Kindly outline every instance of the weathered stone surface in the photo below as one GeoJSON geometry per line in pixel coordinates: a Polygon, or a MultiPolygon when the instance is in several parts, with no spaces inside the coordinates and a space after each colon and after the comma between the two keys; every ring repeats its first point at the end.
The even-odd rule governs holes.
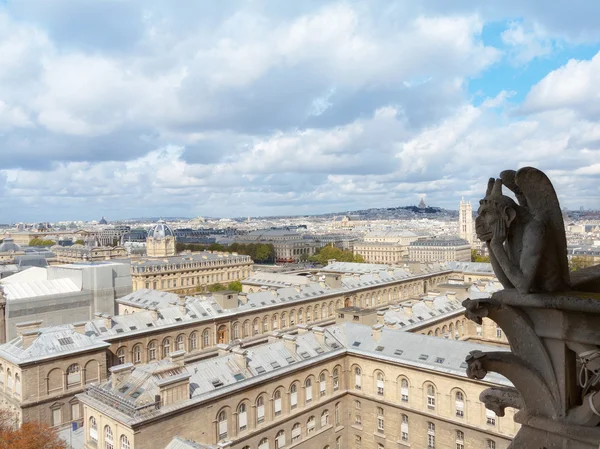
{"type": "Polygon", "coordinates": [[[502,328],[511,346],[511,353],[475,351],[467,356],[467,375],[480,380],[490,371],[499,373],[510,379],[516,389],[488,389],[479,396],[486,407],[501,415],[507,407],[520,409],[514,420],[522,425],[510,448],[577,449],[599,448],[600,439],[600,265],[569,275],[564,227],[556,194],[548,178],[539,170],[527,166],[517,172],[503,171],[499,179],[490,179],[486,196],[482,201],[476,223],[477,235],[488,244],[493,269],[506,290],[494,293],[490,299],[465,300],[466,316],[477,323],[488,317],[502,328]],[[513,192],[519,204],[501,193],[503,183],[513,192]]]}

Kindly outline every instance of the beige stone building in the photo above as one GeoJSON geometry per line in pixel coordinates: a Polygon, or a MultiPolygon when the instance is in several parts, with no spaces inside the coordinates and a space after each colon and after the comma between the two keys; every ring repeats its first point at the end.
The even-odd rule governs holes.
{"type": "Polygon", "coordinates": [[[366,234],[363,240],[354,244],[354,254],[362,256],[367,263],[399,264],[408,260],[408,247],[410,243],[417,240],[418,236],[414,233],[410,231],[389,231],[385,232],[374,232],[366,234]]]}
{"type": "Polygon", "coordinates": [[[460,238],[467,241],[471,245],[473,245],[475,238],[473,223],[473,219],[472,206],[470,202],[466,201],[462,197],[459,207],[459,234],[460,238]]]}
{"type": "Polygon", "coordinates": [[[448,262],[452,261],[467,262],[471,261],[471,246],[467,241],[459,238],[441,239],[434,239],[420,240],[412,242],[409,247],[409,252],[408,256],[411,261],[428,262],[448,262]]]}
{"type": "Polygon", "coordinates": [[[90,247],[78,244],[70,246],[65,246],[55,245],[51,247],[51,251],[55,254],[55,262],[60,263],[99,262],[100,261],[116,259],[125,259],[129,257],[127,250],[123,247],[119,246],[113,247],[109,246],[105,247],[90,247]]]}
{"type": "Polygon", "coordinates": [[[146,253],[148,257],[171,257],[176,255],[176,239],[175,234],[171,227],[161,220],[156,226],[149,230],[146,242],[146,253]]]}
{"type": "Polygon", "coordinates": [[[177,256],[158,258],[149,258],[131,259],[131,273],[134,291],[142,288],[181,293],[192,293],[206,289],[209,285],[218,283],[227,284],[233,281],[240,281],[250,276],[252,272],[253,262],[249,256],[234,253],[208,252],[188,253],[177,256]]]}
{"type": "Polygon", "coordinates": [[[346,323],[326,328],[300,328],[296,334],[273,334],[267,343],[252,345],[221,345],[218,357],[189,363],[184,362],[184,351],[176,351],[163,361],[137,366],[127,363],[111,368],[111,379],[91,386],[77,397],[84,405],[84,439],[86,449],[117,447],[123,449],[167,447],[175,435],[211,447],[239,449],[296,448],[356,448],[361,449],[402,448],[506,448],[517,429],[510,409],[502,419],[486,409],[478,398],[482,390],[491,385],[511,385],[501,376],[488,376],[485,381],[474,381],[466,378],[464,357],[469,351],[486,347],[466,342],[458,342],[371,326],[346,323]]]}
{"type": "MultiPolygon", "coordinates": [[[[245,294],[226,292],[190,297],[152,290],[140,290],[117,300],[120,315],[98,314],[93,320],[74,325],[67,325],[36,329],[35,338],[41,339],[38,347],[63,347],[58,343],[48,344],[47,340],[57,337],[62,333],[77,334],[76,338],[85,340],[95,354],[101,344],[101,358],[104,374],[109,367],[130,363],[136,366],[168,359],[173,352],[184,350],[186,364],[219,354],[219,345],[241,344],[251,345],[267,341],[274,332],[297,332],[305,326],[328,326],[336,323],[336,310],[351,304],[371,307],[374,311],[372,324],[382,323],[390,308],[405,301],[416,301],[429,285],[429,290],[460,276],[460,270],[447,268],[414,275],[403,269],[368,272],[363,264],[344,264],[344,271],[352,271],[352,265],[365,273],[343,275],[332,272],[307,285],[287,287],[245,294]]],[[[56,405],[52,397],[47,401],[43,388],[38,397],[33,397],[26,407],[21,407],[21,417],[36,416],[44,422],[59,425],[51,416],[56,405]]],[[[458,319],[462,312],[459,299],[452,301],[453,308],[426,322],[424,327],[406,328],[401,331],[428,333],[436,324],[458,319]]],[[[37,366],[38,376],[45,379],[53,369],[59,368],[65,377],[67,367],[62,359],[72,347],[67,346],[64,353],[51,351],[43,365],[37,366]]],[[[20,334],[5,345],[0,345],[0,363],[9,363],[15,348],[23,347],[26,336],[20,334]]],[[[69,424],[73,415],[61,406],[62,424],[69,424]]],[[[72,389],[66,389],[60,403],[64,405],[73,400],[72,389]]],[[[469,340],[472,330],[466,325],[459,338],[469,340]]],[[[87,354],[84,343],[77,346],[77,354],[87,354]]],[[[332,269],[343,268],[339,263],[334,263],[332,269]]],[[[9,398],[16,409],[20,406],[9,398]]],[[[392,323],[385,324],[392,330],[392,323]]]]}

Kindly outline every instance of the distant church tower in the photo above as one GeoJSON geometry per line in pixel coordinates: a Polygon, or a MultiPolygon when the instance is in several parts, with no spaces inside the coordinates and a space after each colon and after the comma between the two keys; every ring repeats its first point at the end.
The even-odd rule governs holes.
{"type": "Polygon", "coordinates": [[[176,255],[176,240],[175,235],[171,227],[168,226],[164,221],[160,220],[157,225],[149,230],[146,242],[146,253],[148,257],[167,257],[176,255]]]}
{"type": "Polygon", "coordinates": [[[459,234],[461,238],[467,241],[473,246],[473,228],[472,207],[470,202],[464,200],[464,196],[461,200],[459,210],[459,234]]]}

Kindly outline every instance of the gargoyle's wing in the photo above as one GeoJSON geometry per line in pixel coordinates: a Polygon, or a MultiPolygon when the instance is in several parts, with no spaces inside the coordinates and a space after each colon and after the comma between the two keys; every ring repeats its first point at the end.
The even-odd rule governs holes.
{"type": "Polygon", "coordinates": [[[517,172],[513,170],[505,170],[500,173],[500,177],[504,186],[505,186],[512,191],[517,199],[519,204],[523,207],[528,207],[526,198],[516,182],[516,176],[517,172]]]}
{"type": "Polygon", "coordinates": [[[532,167],[524,167],[517,171],[514,179],[516,185],[525,199],[530,213],[538,220],[546,224],[547,228],[550,232],[545,234],[551,239],[558,250],[557,257],[560,271],[567,286],[570,278],[567,257],[567,245],[563,218],[557,195],[549,178],[541,171],[532,167]]]}

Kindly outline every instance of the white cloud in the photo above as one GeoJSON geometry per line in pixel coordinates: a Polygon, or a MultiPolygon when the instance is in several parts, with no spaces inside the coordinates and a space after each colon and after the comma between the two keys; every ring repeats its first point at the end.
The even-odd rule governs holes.
{"type": "Polygon", "coordinates": [[[536,58],[549,55],[553,50],[554,46],[552,41],[545,30],[538,23],[534,23],[526,29],[524,23],[512,21],[501,35],[502,40],[509,48],[509,56],[513,64],[518,65],[525,64],[536,58]]]}

